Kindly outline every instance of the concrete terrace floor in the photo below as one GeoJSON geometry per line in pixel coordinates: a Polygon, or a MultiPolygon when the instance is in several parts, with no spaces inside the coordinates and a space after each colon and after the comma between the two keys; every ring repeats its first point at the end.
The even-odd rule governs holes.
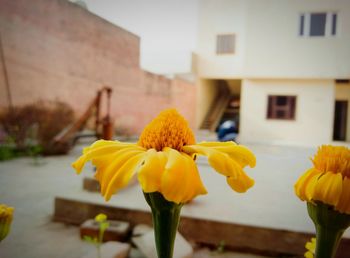
{"type": "MultiPolygon", "coordinates": [[[[29,158],[22,158],[0,163],[0,202],[15,207],[14,219],[11,233],[0,245],[0,258],[28,257],[32,258],[51,257],[57,257],[77,258],[90,251],[94,251],[92,246],[80,240],[78,227],[51,222],[51,217],[53,213],[53,201],[56,196],[61,196],[78,198],[92,202],[103,203],[103,199],[99,194],[82,191],[82,182],[83,176],[77,176],[70,166],[71,162],[80,155],[82,145],[79,145],[67,156],[48,157],[41,160],[42,164],[38,166],[33,165],[33,160],[29,158]]],[[[199,197],[182,209],[182,215],[272,228],[314,233],[314,227],[307,214],[305,204],[298,199],[294,194],[293,186],[298,177],[312,164],[309,159],[315,152],[316,148],[253,145],[248,145],[257,156],[257,166],[253,169],[247,168],[247,173],[256,180],[256,185],[245,194],[234,193],[226,184],[225,178],[214,171],[206,163],[205,159],[199,158],[198,164],[202,179],[208,191],[207,195],[199,197]]],[[[108,204],[144,210],[150,210],[144,201],[138,184],[133,184],[112,198],[108,204]]],[[[88,175],[93,175],[91,166],[87,166],[84,172],[88,175]]],[[[247,257],[236,253],[233,258],[247,257]]],[[[350,237],[349,229],[344,236],[350,237]]]]}

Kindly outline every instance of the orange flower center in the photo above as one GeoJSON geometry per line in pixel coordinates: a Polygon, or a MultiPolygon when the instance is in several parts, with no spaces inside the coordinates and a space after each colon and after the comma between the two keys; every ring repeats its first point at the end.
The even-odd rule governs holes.
{"type": "Polygon", "coordinates": [[[320,171],[325,172],[341,173],[345,177],[350,177],[350,151],[348,148],[341,146],[336,146],[322,145],[318,150],[313,160],[314,167],[320,171]]]}
{"type": "Polygon", "coordinates": [[[168,109],[163,111],[150,123],[145,127],[142,133],[138,142],[139,145],[147,149],[153,148],[160,152],[164,147],[169,147],[181,151],[184,145],[188,145],[195,144],[195,139],[194,135],[192,131],[189,127],[187,121],[174,109],[168,109]]]}

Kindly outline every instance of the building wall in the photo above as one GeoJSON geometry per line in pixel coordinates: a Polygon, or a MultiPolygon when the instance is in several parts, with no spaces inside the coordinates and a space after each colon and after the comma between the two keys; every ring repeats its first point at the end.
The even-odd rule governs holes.
{"type": "Polygon", "coordinates": [[[293,0],[282,1],[276,0],[258,1],[260,0],[247,0],[246,33],[246,61],[245,66],[247,75],[252,77],[275,78],[350,78],[350,53],[349,49],[350,41],[350,2],[346,0],[325,0],[315,1],[293,0]],[[330,36],[322,37],[303,37],[299,36],[300,16],[304,12],[338,12],[338,20],[337,35],[334,37],[330,36]]]}
{"type": "Polygon", "coordinates": [[[176,107],[179,112],[186,118],[190,126],[193,130],[197,129],[196,124],[196,120],[197,112],[196,114],[197,106],[196,108],[197,100],[197,86],[193,83],[179,78],[175,78],[172,82],[172,93],[171,106],[176,107]]]}
{"type": "Polygon", "coordinates": [[[274,80],[270,79],[264,80],[253,80],[247,79],[242,82],[241,104],[240,117],[240,141],[277,144],[310,145],[317,145],[332,142],[333,128],[335,89],[333,80],[274,80]],[[267,119],[267,109],[268,95],[296,95],[296,116],[295,120],[277,120],[267,119]]]}
{"type": "Polygon", "coordinates": [[[203,0],[200,4],[198,44],[198,65],[197,69],[200,77],[207,78],[228,78],[232,79],[239,78],[272,78],[281,79],[285,78],[308,79],[315,79],[322,78],[329,79],[350,77],[350,53],[349,49],[350,39],[350,2],[346,0],[321,0],[317,1],[291,0],[282,1],[278,0],[223,0],[219,1],[213,0],[203,0]],[[304,12],[328,12],[337,12],[338,16],[337,36],[333,37],[329,36],[323,37],[299,37],[300,14],[304,12]],[[223,33],[236,33],[236,52],[232,55],[215,55],[216,41],[216,35],[223,33]]]}
{"type": "Polygon", "coordinates": [[[346,141],[350,141],[350,83],[342,84],[337,83],[336,85],[335,98],[337,100],[344,100],[348,101],[347,120],[347,126],[346,137],[346,141]]]}
{"type": "Polygon", "coordinates": [[[218,94],[218,89],[217,82],[214,80],[200,79],[197,81],[198,87],[197,108],[196,107],[197,112],[196,117],[197,118],[196,123],[196,128],[200,128],[201,125],[204,119],[216,98],[218,94]]]}
{"type": "Polygon", "coordinates": [[[244,1],[238,0],[220,0],[219,2],[210,0],[201,0],[199,7],[199,21],[197,47],[196,51],[197,55],[197,70],[200,77],[207,78],[231,78],[236,76],[240,76],[243,74],[245,47],[245,5],[244,1]],[[218,34],[232,34],[232,33],[236,35],[235,49],[235,54],[231,55],[224,54],[218,55],[216,53],[216,38],[218,34]]]}
{"type": "MultiPolygon", "coordinates": [[[[190,120],[195,115],[195,104],[189,101],[195,93],[195,87],[190,83],[174,81],[163,77],[145,72],[140,69],[139,59],[140,43],[139,37],[98,17],[84,9],[66,0],[0,0],[0,30],[13,105],[21,105],[40,100],[60,100],[66,102],[74,108],[78,115],[84,111],[95,96],[98,89],[106,85],[112,87],[113,91],[112,100],[112,115],[116,122],[116,126],[122,127],[131,133],[137,133],[163,108],[174,105],[181,108],[190,120]],[[192,93],[179,96],[174,88],[178,86],[192,93]]],[[[0,70],[0,107],[7,106],[3,76],[3,70],[0,70]]]]}

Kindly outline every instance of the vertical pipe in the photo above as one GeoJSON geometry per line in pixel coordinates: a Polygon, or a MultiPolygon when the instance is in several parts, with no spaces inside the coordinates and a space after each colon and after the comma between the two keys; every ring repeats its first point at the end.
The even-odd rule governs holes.
{"type": "Polygon", "coordinates": [[[107,88],[107,116],[110,117],[110,109],[111,107],[110,102],[111,98],[112,90],[111,88],[107,88]]]}
{"type": "Polygon", "coordinates": [[[99,126],[101,122],[100,119],[100,107],[101,97],[103,90],[99,90],[97,94],[96,99],[95,105],[96,111],[95,129],[95,133],[97,138],[101,137],[98,135],[100,134],[99,131],[99,126]]]}
{"type": "Polygon", "coordinates": [[[7,74],[7,69],[5,61],[3,46],[2,42],[1,31],[0,34],[0,56],[2,64],[4,77],[5,81],[5,85],[7,93],[8,103],[9,110],[10,109],[14,108],[13,107],[11,92],[9,84],[8,73],[7,74]]]}

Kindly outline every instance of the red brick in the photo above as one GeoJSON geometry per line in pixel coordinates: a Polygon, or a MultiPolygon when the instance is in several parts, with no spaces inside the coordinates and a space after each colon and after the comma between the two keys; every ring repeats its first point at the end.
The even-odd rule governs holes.
{"type": "MultiPolygon", "coordinates": [[[[0,0],[0,30],[12,99],[14,105],[22,105],[42,99],[47,100],[59,100],[64,101],[71,105],[78,114],[82,113],[100,88],[105,85],[111,86],[113,90],[112,101],[112,115],[117,127],[124,128],[131,134],[139,133],[146,124],[161,110],[168,107],[176,107],[190,122],[194,127],[195,115],[195,86],[188,82],[178,79],[173,80],[144,71],[139,67],[140,43],[139,37],[121,28],[110,23],[80,7],[65,0],[0,0]]],[[[3,64],[0,59],[0,108],[8,105],[3,69],[3,64]]]]}

